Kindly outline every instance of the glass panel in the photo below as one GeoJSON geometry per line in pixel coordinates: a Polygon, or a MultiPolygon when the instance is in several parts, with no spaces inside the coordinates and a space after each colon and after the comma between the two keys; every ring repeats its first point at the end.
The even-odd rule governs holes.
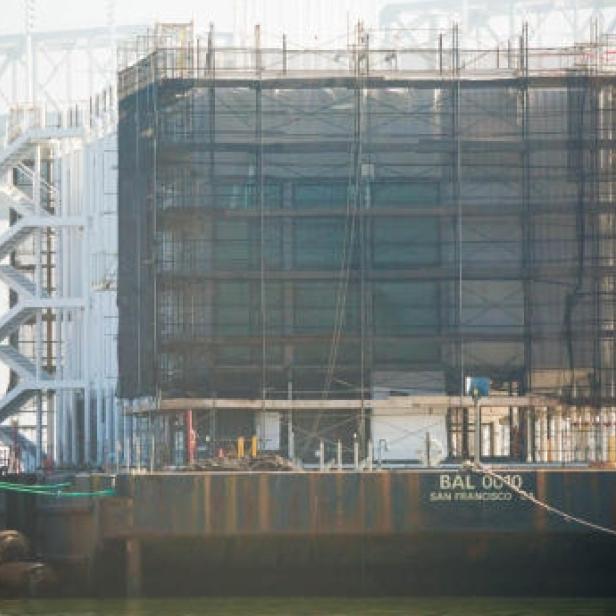
{"type": "MultiPolygon", "coordinates": [[[[261,287],[259,281],[225,281],[217,283],[215,301],[216,335],[260,335],[262,314],[261,307],[261,287]]],[[[278,282],[266,282],[265,290],[266,333],[270,335],[281,335],[283,326],[283,300],[282,285],[278,282]]]]}
{"type": "MultiPolygon", "coordinates": [[[[295,345],[294,363],[302,365],[312,365],[326,367],[328,362],[331,348],[331,340],[320,343],[299,343],[295,345]]],[[[360,344],[345,342],[339,344],[336,356],[336,365],[359,363],[360,353],[360,344]]]]}
{"type": "MultiPolygon", "coordinates": [[[[202,170],[193,166],[185,168],[172,167],[166,170],[160,180],[158,192],[158,207],[162,209],[177,208],[215,208],[237,210],[256,210],[260,208],[256,184],[211,182],[209,176],[202,175],[202,170]]],[[[282,189],[280,184],[274,183],[264,183],[263,188],[263,204],[265,209],[273,209],[280,208],[282,204],[282,189]]]]}
{"type": "MultiPolygon", "coordinates": [[[[259,269],[260,265],[259,251],[260,247],[260,222],[256,220],[217,220],[214,229],[215,236],[214,261],[215,267],[220,270],[259,269]]],[[[266,220],[264,230],[264,242],[265,264],[266,268],[279,267],[282,259],[281,225],[279,220],[266,220]]]]}
{"type": "Polygon", "coordinates": [[[214,264],[217,269],[237,269],[250,267],[251,262],[251,255],[249,237],[249,225],[248,221],[236,220],[231,221],[223,220],[215,221],[214,231],[215,235],[214,264]]]}
{"type": "MultiPolygon", "coordinates": [[[[262,351],[261,346],[237,345],[222,345],[217,348],[216,354],[217,360],[220,364],[229,366],[236,365],[260,364],[262,351]]],[[[277,364],[282,363],[283,351],[281,346],[268,344],[266,347],[266,361],[268,365],[277,364]]]]}
{"type": "Polygon", "coordinates": [[[437,218],[380,218],[373,221],[373,262],[375,267],[402,267],[415,265],[436,264],[440,261],[439,238],[439,223],[437,218]]]}
{"type": "Polygon", "coordinates": [[[334,269],[340,266],[344,245],[345,225],[343,219],[321,218],[314,219],[302,219],[294,221],[294,260],[297,267],[303,268],[326,269],[334,269]]]}
{"type": "Polygon", "coordinates": [[[374,284],[374,316],[375,330],[377,334],[392,335],[411,333],[423,333],[437,330],[439,323],[438,287],[436,283],[430,282],[405,282],[378,282],[374,284]]]}
{"type": "Polygon", "coordinates": [[[216,332],[219,335],[248,335],[250,332],[250,290],[248,282],[228,281],[217,283],[215,310],[216,332]]]}
{"type": "Polygon", "coordinates": [[[385,364],[390,363],[438,363],[440,360],[440,348],[438,340],[405,338],[392,338],[385,340],[376,340],[374,346],[374,353],[375,361],[385,364]]]}
{"type": "MultiPolygon", "coordinates": [[[[266,268],[280,268],[282,264],[282,222],[278,219],[272,219],[266,218],[264,230],[264,256],[266,268]]],[[[259,236],[260,230],[257,230],[255,237],[256,245],[255,254],[258,255],[259,236]]]]}
{"type": "Polygon", "coordinates": [[[333,182],[325,185],[316,183],[296,185],[294,189],[294,206],[298,208],[317,208],[326,209],[338,207],[346,207],[348,186],[347,182],[333,182]]]}
{"type": "MultiPolygon", "coordinates": [[[[315,333],[332,332],[334,328],[338,295],[338,282],[306,282],[295,285],[294,322],[296,333],[315,333]]],[[[344,322],[343,331],[357,331],[359,327],[359,297],[355,286],[349,285],[346,293],[344,322]]]]}
{"type": "MultiPolygon", "coordinates": [[[[282,286],[280,282],[271,281],[265,283],[264,295],[265,303],[266,327],[266,333],[270,335],[278,335],[282,334],[283,328],[283,316],[284,312],[283,308],[284,302],[282,286]]],[[[252,330],[254,334],[261,334],[261,289],[260,282],[256,282],[252,286],[253,290],[251,298],[252,314],[252,319],[253,325],[252,330]]]]}
{"type": "Polygon", "coordinates": [[[512,333],[521,333],[524,325],[524,290],[522,281],[483,280],[479,281],[464,280],[462,287],[462,295],[463,307],[462,324],[464,331],[471,333],[475,332],[512,333]]]}
{"type": "Polygon", "coordinates": [[[225,345],[217,348],[217,358],[221,363],[233,365],[234,364],[249,364],[252,360],[251,347],[247,346],[229,345],[225,345]]]}
{"type": "MultiPolygon", "coordinates": [[[[256,185],[252,184],[221,184],[216,186],[215,194],[216,206],[220,208],[240,210],[259,209],[260,205],[258,201],[258,197],[256,185]]],[[[263,187],[263,194],[264,208],[269,209],[280,208],[282,203],[282,195],[281,186],[277,184],[266,183],[263,187]]]]}
{"type": "Polygon", "coordinates": [[[373,207],[425,206],[438,203],[439,199],[439,185],[435,183],[423,182],[420,181],[416,182],[377,182],[372,185],[372,195],[371,203],[373,207]]]}

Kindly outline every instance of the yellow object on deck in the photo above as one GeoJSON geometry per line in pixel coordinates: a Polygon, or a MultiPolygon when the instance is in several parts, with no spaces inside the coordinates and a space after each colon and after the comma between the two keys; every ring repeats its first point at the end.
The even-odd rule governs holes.
{"type": "Polygon", "coordinates": [[[257,436],[252,436],[251,441],[251,457],[256,457],[257,455],[258,448],[257,443],[257,436]]]}
{"type": "Polygon", "coordinates": [[[245,439],[242,435],[242,437],[238,437],[237,444],[237,452],[238,458],[243,458],[245,455],[245,439]]]}
{"type": "Polygon", "coordinates": [[[614,436],[610,436],[608,440],[608,458],[609,462],[616,462],[616,437],[614,436]]]}

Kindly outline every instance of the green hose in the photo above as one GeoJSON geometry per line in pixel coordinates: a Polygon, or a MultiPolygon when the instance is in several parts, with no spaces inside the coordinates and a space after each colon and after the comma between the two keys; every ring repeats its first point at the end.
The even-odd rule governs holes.
{"type": "Polygon", "coordinates": [[[113,488],[103,489],[103,490],[87,492],[60,492],[53,494],[47,493],[47,495],[52,496],[67,498],[94,497],[115,496],[115,489],[113,488]]]}
{"type": "Polygon", "coordinates": [[[33,488],[39,490],[48,490],[52,491],[55,490],[62,489],[71,485],[70,483],[44,484],[36,484],[32,485],[24,484],[17,484],[9,482],[0,481],[0,489],[4,489],[6,487],[7,489],[16,488],[33,488]]]}
{"type": "Polygon", "coordinates": [[[87,491],[65,492],[61,490],[71,485],[70,483],[50,484],[36,484],[32,485],[18,484],[0,481],[0,491],[10,491],[20,493],[31,494],[61,498],[74,498],[97,497],[111,496],[115,495],[115,489],[111,488],[95,491],[87,491]]]}

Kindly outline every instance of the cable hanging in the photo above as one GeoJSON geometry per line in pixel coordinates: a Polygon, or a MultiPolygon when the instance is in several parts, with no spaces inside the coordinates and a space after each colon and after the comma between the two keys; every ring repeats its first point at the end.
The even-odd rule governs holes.
{"type": "Polygon", "coordinates": [[[481,465],[473,465],[471,468],[473,472],[489,476],[502,482],[508,489],[522,498],[547,511],[552,514],[561,518],[565,521],[574,523],[591,529],[600,532],[614,536],[616,536],[616,529],[609,528],[586,520],[563,511],[545,502],[538,499],[532,494],[513,485],[504,477],[481,465]]]}
{"type": "Polygon", "coordinates": [[[61,498],[103,497],[115,495],[115,488],[109,488],[101,490],[91,491],[63,491],[63,489],[70,486],[70,483],[50,484],[36,484],[30,485],[7,482],[0,482],[0,491],[4,491],[52,497],[61,498]]]}

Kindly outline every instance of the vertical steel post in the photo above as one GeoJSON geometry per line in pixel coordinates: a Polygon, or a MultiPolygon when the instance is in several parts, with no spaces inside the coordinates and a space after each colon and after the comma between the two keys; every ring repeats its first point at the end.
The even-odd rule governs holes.
{"type": "Polygon", "coordinates": [[[283,34],[282,45],[282,59],[283,75],[287,75],[287,39],[286,34],[283,34]]]}
{"type": "Polygon", "coordinates": [[[259,76],[262,69],[261,44],[261,29],[258,23],[254,28],[255,52],[255,71],[259,76]]]}
{"type": "Polygon", "coordinates": [[[105,447],[104,428],[105,424],[104,417],[104,402],[101,390],[98,388],[95,392],[96,400],[96,461],[98,465],[104,464],[104,451],[105,447]]]}
{"type": "Polygon", "coordinates": [[[534,456],[534,432],[532,422],[532,416],[531,409],[527,408],[525,413],[526,421],[526,463],[532,463],[534,456]]]}
{"type": "MultiPolygon", "coordinates": [[[[34,347],[35,361],[35,380],[38,386],[41,380],[41,369],[43,358],[42,354],[43,340],[42,312],[39,308],[36,313],[35,322],[34,347]]],[[[34,170],[32,191],[36,215],[41,215],[42,206],[41,179],[42,168],[41,163],[41,147],[38,143],[35,148],[34,170]]],[[[41,248],[42,236],[40,227],[37,227],[34,234],[35,250],[35,287],[36,297],[40,299],[42,295],[42,255],[41,248]]],[[[36,397],[36,467],[41,468],[43,440],[42,433],[42,399],[39,391],[36,397]]]]}
{"type": "MultiPolygon", "coordinates": [[[[292,410],[289,410],[287,416],[287,437],[288,441],[287,446],[287,451],[288,459],[294,460],[295,456],[295,448],[293,426],[293,415],[292,410]]],[[[293,395],[292,390],[292,381],[288,381],[287,394],[288,400],[292,400],[293,395]]]]}
{"type": "Polygon", "coordinates": [[[521,213],[522,243],[522,276],[524,314],[523,318],[524,326],[524,378],[523,387],[525,393],[530,393],[532,389],[533,360],[532,345],[533,338],[532,334],[533,288],[532,280],[533,274],[533,250],[534,228],[533,211],[531,203],[531,186],[529,132],[529,111],[528,56],[528,26],[525,22],[523,29],[523,34],[520,40],[520,67],[522,71],[522,76],[520,92],[521,100],[522,180],[522,209],[521,213]]]}
{"type": "Polygon", "coordinates": [[[36,396],[36,468],[41,468],[43,459],[43,441],[42,420],[43,416],[42,401],[42,393],[39,389],[36,396]]]}
{"type": "Polygon", "coordinates": [[[186,461],[188,465],[192,465],[194,462],[195,446],[195,442],[193,426],[193,411],[189,410],[185,412],[185,441],[186,461]]]}
{"type": "Polygon", "coordinates": [[[150,440],[149,455],[149,468],[150,472],[154,472],[155,462],[155,446],[154,419],[153,412],[151,409],[148,416],[148,428],[150,440]]]}
{"type": "Polygon", "coordinates": [[[462,202],[460,195],[461,165],[460,104],[461,93],[460,72],[459,39],[458,24],[454,24],[452,35],[452,53],[451,113],[452,139],[455,145],[451,162],[452,182],[452,195],[456,210],[456,238],[455,245],[456,249],[457,275],[457,327],[459,364],[460,398],[464,392],[464,361],[463,318],[463,267],[462,252],[463,232],[462,219],[463,215],[462,202]]]}
{"type": "Polygon", "coordinates": [[[482,441],[481,434],[481,410],[478,397],[474,397],[474,418],[475,422],[474,447],[474,461],[476,466],[481,465],[481,445],[482,441]]]}

